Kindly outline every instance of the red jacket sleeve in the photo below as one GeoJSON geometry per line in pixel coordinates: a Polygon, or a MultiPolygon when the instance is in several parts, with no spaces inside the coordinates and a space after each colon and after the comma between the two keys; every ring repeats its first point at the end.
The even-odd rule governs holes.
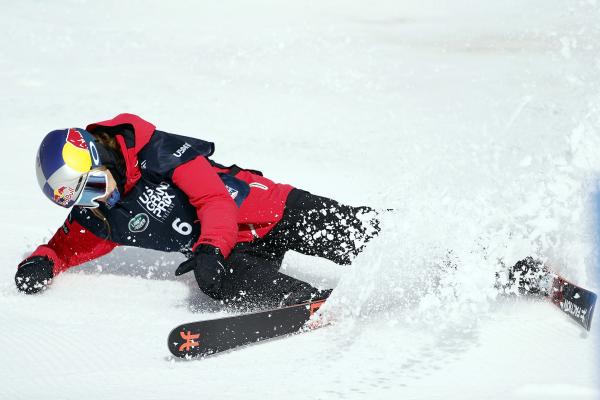
{"type": "Polygon", "coordinates": [[[46,256],[53,261],[53,272],[54,276],[67,269],[102,256],[108,253],[118,245],[114,242],[100,238],[82,226],[76,221],[67,221],[57,231],[48,243],[38,247],[30,256],[46,256]]]}
{"type": "Polygon", "coordinates": [[[219,248],[224,257],[228,256],[237,242],[238,228],[237,222],[238,218],[238,209],[218,175],[207,160],[200,156],[175,168],[172,175],[173,183],[181,189],[188,197],[191,204],[197,209],[197,213],[201,226],[201,232],[198,242],[194,245],[194,249],[200,244],[210,244],[219,248]]]}

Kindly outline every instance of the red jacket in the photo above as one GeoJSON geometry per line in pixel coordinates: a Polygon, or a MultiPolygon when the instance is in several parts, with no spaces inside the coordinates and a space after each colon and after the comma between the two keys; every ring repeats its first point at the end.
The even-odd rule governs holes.
{"type": "MultiPolygon", "coordinates": [[[[217,173],[228,172],[228,168],[213,167],[206,157],[199,156],[173,169],[172,182],[187,195],[191,204],[196,208],[201,227],[200,237],[194,247],[203,243],[211,244],[219,248],[226,258],[238,242],[248,242],[265,236],[282,218],[286,200],[293,186],[275,183],[269,179],[246,170],[240,172],[235,176],[250,185],[250,193],[238,209],[217,173]]],[[[67,220],[47,244],[39,246],[30,256],[40,255],[49,257],[54,263],[54,275],[68,268],[94,259],[110,252],[118,244],[96,236],[74,221],[67,220]]],[[[134,143],[127,143],[122,135],[115,135],[126,164],[125,194],[134,187],[141,176],[137,155],[150,140],[155,130],[154,125],[133,114],[121,114],[112,119],[87,125],[86,131],[92,132],[99,127],[113,127],[125,125],[134,131],[134,143]]]]}

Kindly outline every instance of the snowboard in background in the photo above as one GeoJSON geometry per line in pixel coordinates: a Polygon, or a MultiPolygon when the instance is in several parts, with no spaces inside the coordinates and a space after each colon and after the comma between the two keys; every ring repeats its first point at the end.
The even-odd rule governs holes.
{"type": "Polygon", "coordinates": [[[229,350],[249,344],[285,335],[314,329],[323,325],[310,319],[326,300],[320,300],[291,306],[210,320],[185,323],[172,330],[168,338],[168,346],[171,353],[177,357],[189,359],[196,357],[201,357],[229,350]]]}

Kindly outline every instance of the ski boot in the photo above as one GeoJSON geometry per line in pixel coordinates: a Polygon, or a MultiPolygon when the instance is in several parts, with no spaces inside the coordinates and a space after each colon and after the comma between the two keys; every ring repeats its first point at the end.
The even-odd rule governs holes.
{"type": "Polygon", "coordinates": [[[293,288],[290,292],[286,294],[280,303],[280,307],[288,306],[327,299],[331,293],[333,289],[326,289],[322,290],[315,288],[310,285],[306,283],[302,282],[302,284],[297,285],[297,287],[293,288]]]}
{"type": "Polygon", "coordinates": [[[552,289],[553,275],[547,266],[544,265],[542,261],[529,257],[519,261],[512,267],[496,273],[497,282],[495,287],[501,290],[506,294],[511,294],[528,295],[546,297],[550,295],[552,289]]]}

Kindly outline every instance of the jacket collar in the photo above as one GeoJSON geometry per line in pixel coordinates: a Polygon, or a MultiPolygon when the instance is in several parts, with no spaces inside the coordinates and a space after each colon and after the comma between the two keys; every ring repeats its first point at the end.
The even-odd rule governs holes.
{"type": "Polygon", "coordinates": [[[155,130],[155,126],[136,115],[126,113],[117,115],[114,119],[93,123],[87,126],[86,130],[91,132],[100,127],[112,128],[119,127],[123,128],[120,132],[115,134],[115,138],[120,147],[126,166],[124,189],[125,193],[131,190],[139,180],[141,176],[141,172],[139,167],[138,154],[141,150],[150,140],[155,130]]]}

